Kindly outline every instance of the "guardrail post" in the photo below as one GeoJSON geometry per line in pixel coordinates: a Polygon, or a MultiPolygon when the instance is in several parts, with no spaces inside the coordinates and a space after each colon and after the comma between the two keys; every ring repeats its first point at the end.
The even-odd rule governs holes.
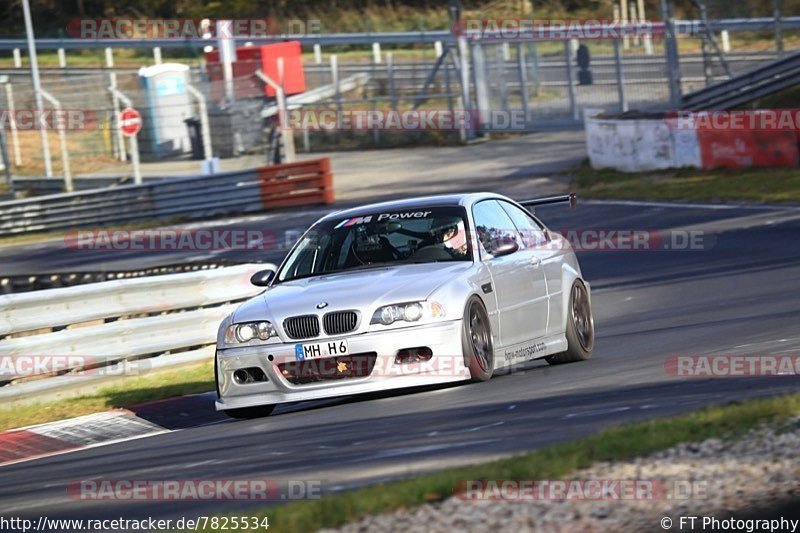
{"type": "Polygon", "coordinates": [[[381,63],[381,47],[379,42],[374,42],[373,44],[372,42],[373,61],[374,63],[379,64],[381,63]]]}
{"type": "Polygon", "coordinates": [[[321,64],[322,62],[322,56],[321,45],[319,44],[314,44],[313,47],[315,62],[317,64],[321,64]]]}
{"type": "Polygon", "coordinates": [[[201,124],[201,133],[203,137],[203,142],[204,158],[208,160],[213,158],[209,121],[205,96],[191,84],[186,84],[186,87],[189,92],[197,101],[201,124]]]}
{"type": "Polygon", "coordinates": [[[15,68],[22,68],[21,53],[19,48],[14,48],[13,51],[13,56],[14,64],[15,68]]]}
{"type": "Polygon", "coordinates": [[[159,47],[154,47],[153,50],[154,62],[157,66],[158,65],[162,63],[162,59],[161,48],[159,47]]]}
{"type": "Polygon", "coordinates": [[[65,49],[60,47],[57,51],[59,66],[61,69],[66,68],[67,65],[66,60],[65,49]]]}
{"type": "Polygon", "coordinates": [[[730,42],[729,34],[728,30],[723,30],[720,32],[721,40],[721,44],[723,52],[728,53],[731,51],[730,42]]]}
{"type": "Polygon", "coordinates": [[[66,143],[66,137],[64,119],[61,113],[62,108],[59,100],[43,89],[39,89],[43,98],[51,103],[57,111],[58,131],[59,140],[61,152],[62,170],[64,174],[65,188],[66,192],[73,192],[73,182],[70,169],[68,151],[66,143]]]}
{"type": "Polygon", "coordinates": [[[16,120],[15,107],[12,87],[10,82],[7,78],[6,83],[4,83],[7,106],[6,107],[10,114],[9,128],[11,132],[12,143],[12,147],[14,154],[14,158],[15,166],[21,166],[22,162],[21,157],[21,152],[17,125],[16,120]]]}

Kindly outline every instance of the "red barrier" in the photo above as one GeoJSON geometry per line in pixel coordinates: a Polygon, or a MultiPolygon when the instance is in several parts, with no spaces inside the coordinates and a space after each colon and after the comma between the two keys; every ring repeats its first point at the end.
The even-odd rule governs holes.
{"type": "Polygon", "coordinates": [[[333,179],[330,170],[330,161],[327,157],[321,159],[263,167],[258,170],[258,178],[260,187],[262,203],[265,209],[284,207],[308,205],[329,204],[334,203],[333,179]]]}
{"type": "MultiPolygon", "coordinates": [[[[800,163],[800,130],[793,127],[765,129],[751,128],[747,124],[759,124],[763,122],[749,119],[743,121],[744,127],[725,129],[714,127],[708,122],[700,122],[697,132],[703,169],[724,168],[769,167],[797,167],[800,163]]],[[[751,117],[765,111],[755,110],[756,111],[739,112],[751,117]]]]}

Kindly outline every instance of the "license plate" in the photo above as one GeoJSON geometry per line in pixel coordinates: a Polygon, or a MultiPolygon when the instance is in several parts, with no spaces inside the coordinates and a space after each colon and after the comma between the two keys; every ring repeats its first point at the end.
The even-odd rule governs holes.
{"type": "Polygon", "coordinates": [[[349,355],[349,348],[346,338],[339,340],[333,340],[325,342],[311,343],[299,343],[295,345],[296,361],[303,361],[307,359],[335,356],[349,355]]]}

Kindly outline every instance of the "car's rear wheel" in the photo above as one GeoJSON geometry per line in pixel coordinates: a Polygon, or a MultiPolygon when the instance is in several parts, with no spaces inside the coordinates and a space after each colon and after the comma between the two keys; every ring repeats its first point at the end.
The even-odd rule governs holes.
{"type": "Polygon", "coordinates": [[[469,369],[471,378],[476,381],[486,381],[492,377],[494,366],[494,354],[491,329],[488,314],[481,300],[477,297],[473,296],[469,301],[465,309],[463,323],[462,343],[465,362],[469,369]]]}
{"type": "Polygon", "coordinates": [[[566,335],[568,347],[565,352],[546,357],[548,364],[559,364],[586,360],[590,358],[594,345],[595,335],[593,317],[588,292],[582,280],[575,280],[571,288],[570,305],[567,322],[566,335]]]}
{"type": "Polygon", "coordinates": [[[265,417],[270,415],[274,411],[275,407],[274,405],[264,405],[266,406],[261,406],[224,410],[225,414],[236,419],[251,419],[265,417]]]}

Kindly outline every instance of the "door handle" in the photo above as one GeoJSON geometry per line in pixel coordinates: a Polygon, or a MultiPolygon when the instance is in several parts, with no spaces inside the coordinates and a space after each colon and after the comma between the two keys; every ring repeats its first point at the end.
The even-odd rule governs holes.
{"type": "Polygon", "coordinates": [[[530,262],[531,264],[534,268],[538,268],[541,264],[541,258],[537,257],[533,257],[530,262]]]}

